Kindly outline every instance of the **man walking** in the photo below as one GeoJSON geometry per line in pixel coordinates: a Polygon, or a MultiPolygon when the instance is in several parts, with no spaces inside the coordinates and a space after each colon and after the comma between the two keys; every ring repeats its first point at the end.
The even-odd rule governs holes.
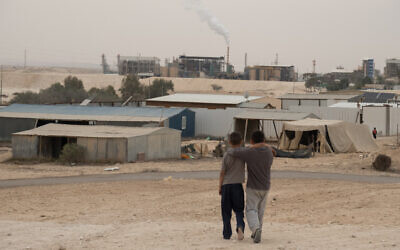
{"type": "Polygon", "coordinates": [[[265,137],[263,131],[255,131],[252,135],[251,140],[251,144],[257,146],[249,148],[234,148],[227,153],[242,160],[247,163],[248,179],[246,189],[246,215],[249,227],[252,232],[252,236],[254,243],[259,243],[261,240],[263,217],[266,205],[267,197],[270,186],[270,171],[273,160],[273,152],[271,148],[265,144],[265,137]]]}

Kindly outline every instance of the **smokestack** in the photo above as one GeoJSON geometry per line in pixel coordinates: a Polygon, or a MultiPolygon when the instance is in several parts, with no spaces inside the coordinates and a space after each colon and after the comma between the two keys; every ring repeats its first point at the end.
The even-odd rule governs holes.
{"type": "Polygon", "coordinates": [[[227,54],[226,65],[226,69],[228,72],[229,64],[229,57],[230,51],[229,50],[229,46],[227,46],[227,54]]]}

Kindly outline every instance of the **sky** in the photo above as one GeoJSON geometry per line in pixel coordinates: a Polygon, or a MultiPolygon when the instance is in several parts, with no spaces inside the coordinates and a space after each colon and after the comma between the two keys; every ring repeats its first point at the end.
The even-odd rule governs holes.
{"type": "MultiPolygon", "coordinates": [[[[115,67],[117,54],[127,55],[155,56],[160,58],[163,64],[166,58],[171,59],[180,55],[225,56],[227,44],[224,37],[214,32],[193,8],[188,8],[187,1],[194,2],[198,0],[0,0],[0,64],[23,65],[25,49],[27,57],[27,65],[38,66],[50,66],[54,65],[94,67],[100,67],[101,54],[105,54],[109,64],[115,67]]],[[[202,0],[202,6],[209,11],[229,33],[230,47],[230,60],[237,72],[243,70],[245,53],[248,53],[248,65],[271,64],[275,59],[275,55],[279,53],[279,64],[295,65],[299,73],[312,71],[312,59],[317,61],[317,72],[328,72],[340,65],[349,70],[357,68],[363,58],[369,57],[375,59],[376,68],[382,70],[387,58],[400,57],[400,0],[248,0],[244,1],[230,0],[202,0]]]]}

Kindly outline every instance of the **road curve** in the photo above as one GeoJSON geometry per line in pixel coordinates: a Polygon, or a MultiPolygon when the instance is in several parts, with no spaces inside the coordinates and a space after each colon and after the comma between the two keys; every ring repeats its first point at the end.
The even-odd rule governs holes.
{"type": "MultiPolygon", "coordinates": [[[[190,171],[186,172],[155,172],[133,173],[121,173],[110,172],[109,174],[87,175],[59,177],[51,177],[27,179],[0,180],[0,188],[11,188],[29,186],[41,186],[48,185],[69,184],[90,183],[109,182],[151,180],[161,180],[170,176],[175,179],[217,179],[219,172],[217,171],[190,171]]],[[[392,183],[400,183],[400,177],[384,176],[373,176],[348,174],[326,173],[312,172],[290,171],[272,171],[272,179],[302,179],[323,180],[340,181],[389,184],[392,183]]]]}

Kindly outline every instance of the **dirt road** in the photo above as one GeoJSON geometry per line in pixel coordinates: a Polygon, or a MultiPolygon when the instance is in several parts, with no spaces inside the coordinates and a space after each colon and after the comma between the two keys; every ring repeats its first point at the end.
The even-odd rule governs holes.
{"type": "Polygon", "coordinates": [[[154,181],[127,181],[20,187],[0,189],[0,200],[4,201],[0,207],[0,249],[173,249],[398,249],[400,242],[398,235],[400,229],[399,196],[400,184],[377,184],[341,181],[298,179],[274,179],[270,190],[264,222],[263,239],[260,245],[256,245],[251,242],[249,230],[245,229],[245,241],[237,242],[235,234],[229,242],[222,239],[222,225],[220,211],[220,198],[218,194],[217,180],[195,180],[167,179],[154,181]]]}
{"type": "MultiPolygon", "coordinates": [[[[218,171],[186,171],[184,172],[157,172],[135,173],[120,174],[98,175],[71,176],[61,177],[40,178],[30,179],[4,180],[0,180],[0,188],[9,188],[25,186],[50,185],[61,184],[93,183],[102,182],[130,181],[141,180],[161,180],[166,178],[181,179],[218,179],[218,171]]],[[[272,178],[277,179],[303,179],[328,180],[358,182],[375,183],[400,183],[400,177],[382,176],[375,176],[355,175],[328,173],[307,172],[293,171],[272,171],[272,178]]]]}

